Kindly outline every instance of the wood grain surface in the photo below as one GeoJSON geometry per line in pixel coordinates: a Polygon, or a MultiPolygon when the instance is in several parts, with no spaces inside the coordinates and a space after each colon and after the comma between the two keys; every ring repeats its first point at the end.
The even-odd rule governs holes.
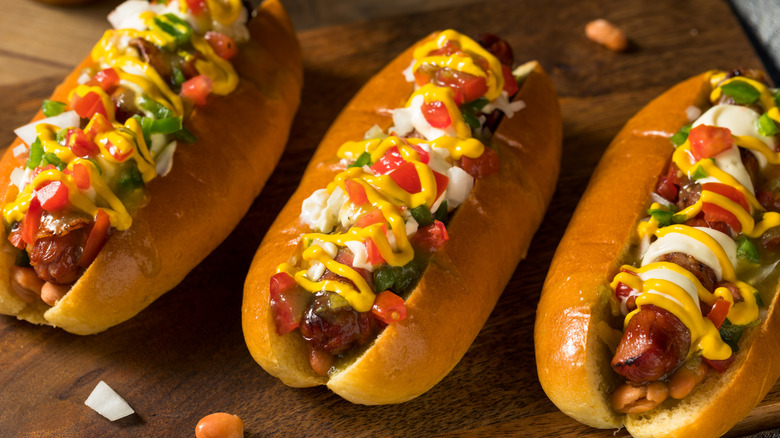
{"type": "MultiPolygon", "coordinates": [[[[678,81],[711,68],[760,67],[760,62],[726,2],[709,0],[579,0],[496,0],[411,15],[309,30],[299,34],[304,50],[305,74],[304,95],[287,150],[277,170],[245,218],[227,240],[177,287],[131,320],[98,335],[82,337],[0,316],[0,433],[1,437],[140,436],[192,436],[198,419],[209,413],[223,410],[240,416],[245,422],[246,436],[590,436],[597,437],[626,436],[625,431],[589,429],[560,413],[545,396],[537,380],[533,352],[533,325],[536,303],[552,254],[601,154],[625,121],[648,101],[678,81]],[[321,388],[288,389],[255,364],[244,345],[240,323],[241,289],[252,256],[273,218],[291,194],[315,146],[345,103],[371,75],[413,42],[432,31],[451,27],[470,34],[489,31],[502,35],[514,47],[516,60],[537,59],[551,75],[558,89],[564,122],[564,154],[560,180],[546,219],[481,334],[458,366],[430,392],[405,404],[376,407],[355,406],[321,388]],[[137,414],[112,423],[82,404],[99,380],[106,381],[133,406],[137,414]],[[628,32],[633,47],[628,53],[614,54],[584,38],[584,23],[596,17],[606,17],[628,32]]],[[[0,144],[11,143],[12,129],[26,122],[65,74],[98,39],[106,25],[89,19],[106,9],[105,3],[78,10],[41,9],[43,15],[59,21],[31,25],[13,0],[17,15],[3,17],[0,49],[0,144]],[[51,42],[48,51],[29,53],[19,48],[39,46],[41,41],[51,42]]],[[[736,437],[780,427],[780,385],[776,385],[763,402],[728,434],[736,437]]]]}

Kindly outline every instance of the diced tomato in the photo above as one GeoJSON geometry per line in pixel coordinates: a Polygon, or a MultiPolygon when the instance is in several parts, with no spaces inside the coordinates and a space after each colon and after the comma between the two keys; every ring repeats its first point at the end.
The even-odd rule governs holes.
{"type": "Polygon", "coordinates": [[[206,11],[207,7],[206,0],[186,0],[187,5],[192,14],[196,16],[200,15],[206,11]]]}
{"type": "Polygon", "coordinates": [[[23,238],[22,233],[22,226],[21,222],[18,227],[12,228],[11,232],[8,235],[8,239],[13,246],[19,249],[25,249],[26,245],[23,238]]]}
{"type": "Polygon", "coordinates": [[[184,97],[189,99],[196,105],[201,106],[205,105],[207,96],[211,93],[212,87],[212,81],[207,75],[198,75],[184,82],[182,86],[180,94],[184,97]]]}
{"type": "Polygon", "coordinates": [[[70,128],[67,133],[67,141],[66,143],[69,149],[77,156],[82,157],[86,157],[99,154],[100,151],[98,147],[94,142],[90,140],[86,133],[82,130],[78,128],[70,128]]]}
{"type": "Polygon", "coordinates": [[[514,95],[519,89],[516,81],[512,73],[512,70],[510,66],[502,64],[502,72],[504,80],[504,86],[503,90],[507,92],[510,97],[514,95]]]}
{"type": "Polygon", "coordinates": [[[703,202],[702,205],[702,211],[704,214],[705,221],[710,222],[723,222],[729,225],[734,232],[739,233],[741,230],[742,225],[734,214],[728,210],[721,207],[715,204],[707,202],[703,202]]]}
{"type": "Polygon", "coordinates": [[[728,359],[722,360],[712,360],[705,358],[703,358],[706,363],[715,370],[720,373],[722,373],[726,371],[730,365],[735,361],[735,357],[733,353],[728,359]]]}
{"type": "Polygon", "coordinates": [[[47,211],[54,212],[61,210],[68,204],[68,188],[62,181],[54,180],[34,190],[36,197],[39,201],[42,208],[47,211]]]}
{"type": "Polygon", "coordinates": [[[88,140],[94,141],[96,137],[100,134],[108,132],[113,130],[113,126],[106,117],[102,114],[95,114],[90,120],[90,121],[85,128],[84,132],[86,135],[88,140]]]}
{"type": "Polygon", "coordinates": [[[104,105],[100,95],[96,91],[91,91],[82,97],[81,97],[76,93],[73,94],[70,104],[71,108],[82,118],[91,118],[96,114],[101,114],[108,119],[108,112],[104,105]]]}
{"type": "Polygon", "coordinates": [[[444,44],[441,48],[438,48],[429,52],[428,56],[445,56],[449,57],[457,53],[462,53],[460,46],[456,41],[448,40],[444,44]]]}
{"type": "Polygon", "coordinates": [[[702,189],[705,190],[720,194],[741,205],[746,211],[750,211],[748,202],[744,194],[734,187],[727,184],[715,182],[710,182],[702,184],[702,189]]]}
{"type": "Polygon", "coordinates": [[[417,193],[421,191],[421,183],[416,169],[413,163],[409,162],[404,162],[394,170],[388,174],[393,181],[395,181],[398,186],[410,193],[417,193]]]}
{"type": "Polygon", "coordinates": [[[426,102],[421,105],[421,111],[427,122],[434,128],[441,129],[445,129],[451,125],[452,121],[448,109],[442,101],[435,101],[431,102],[426,102]]]}
{"type": "Polygon", "coordinates": [[[443,223],[437,220],[435,220],[433,224],[425,227],[419,228],[415,234],[411,238],[412,243],[417,247],[433,253],[439,248],[449,239],[447,230],[443,223]]]}
{"type": "Polygon", "coordinates": [[[79,266],[86,268],[92,263],[108,239],[110,227],[110,219],[107,213],[102,209],[98,209],[95,217],[93,226],[89,234],[81,256],[78,262],[79,266]]]}
{"type": "Polygon", "coordinates": [[[369,167],[377,174],[385,174],[397,168],[405,162],[397,147],[390,147],[381,158],[369,167]]]}
{"type": "Polygon", "coordinates": [[[438,172],[433,171],[434,177],[436,184],[437,188],[437,192],[436,199],[437,199],[443,194],[446,189],[448,185],[449,179],[448,177],[438,172]]]}
{"type": "Polygon", "coordinates": [[[404,300],[399,296],[389,290],[378,293],[376,297],[370,313],[378,319],[386,324],[390,324],[405,319],[407,311],[404,300]]]}
{"type": "Polygon", "coordinates": [[[691,152],[696,161],[706,158],[710,158],[734,146],[734,141],[731,132],[728,128],[705,125],[700,125],[691,129],[688,136],[691,146],[691,152]]]}
{"type": "Polygon", "coordinates": [[[379,265],[385,263],[385,261],[380,252],[373,239],[369,238],[364,242],[366,250],[368,262],[372,265],[379,265]]]}
{"type": "Polygon", "coordinates": [[[52,170],[57,168],[52,164],[47,165],[35,168],[32,173],[32,178],[30,179],[35,179],[39,174],[48,170],[52,170]]]}
{"type": "Polygon", "coordinates": [[[672,163],[669,166],[666,173],[660,178],[656,186],[656,193],[671,202],[676,202],[679,194],[679,189],[682,185],[682,181],[678,174],[678,167],[672,163]]]}
{"type": "Polygon", "coordinates": [[[205,34],[205,38],[217,55],[222,59],[229,60],[237,54],[237,47],[233,39],[224,33],[214,31],[210,31],[205,34]]]}
{"type": "Polygon", "coordinates": [[[386,224],[386,220],[382,212],[378,209],[372,209],[363,214],[357,218],[354,224],[355,227],[364,228],[370,225],[378,223],[385,225],[384,231],[387,232],[386,224]]]}
{"type": "Polygon", "coordinates": [[[92,79],[90,83],[94,83],[94,84],[99,86],[108,93],[112,93],[119,84],[120,78],[116,70],[112,68],[107,68],[96,73],[92,79]]]}
{"type": "Polygon", "coordinates": [[[133,148],[123,152],[119,147],[114,144],[110,140],[106,139],[104,145],[111,156],[117,161],[122,162],[128,159],[133,153],[133,148]]]}
{"type": "Polygon", "coordinates": [[[447,68],[437,70],[434,74],[433,82],[441,86],[445,86],[452,89],[455,97],[455,101],[458,106],[464,103],[470,102],[484,96],[488,92],[487,82],[484,77],[476,76],[447,68]]]}
{"type": "Polygon", "coordinates": [[[713,323],[716,329],[720,329],[728,314],[731,304],[731,303],[726,300],[722,298],[718,298],[710,311],[707,316],[713,323]]]}
{"type": "Polygon", "coordinates": [[[353,180],[350,179],[345,181],[346,188],[350,201],[354,204],[359,206],[368,202],[368,200],[365,189],[361,184],[353,180]]]}
{"type": "Polygon", "coordinates": [[[407,142],[408,145],[417,152],[420,163],[427,164],[430,162],[430,155],[427,151],[423,149],[418,145],[410,143],[407,142]]]}
{"type": "Polygon", "coordinates": [[[310,294],[298,285],[294,278],[287,273],[281,272],[272,276],[270,280],[270,301],[271,307],[274,313],[276,329],[279,335],[283,335],[299,327],[303,314],[309,303],[310,294]]]}
{"type": "Polygon", "coordinates": [[[89,172],[86,166],[80,163],[77,163],[72,166],[71,176],[73,180],[77,187],[81,190],[87,190],[91,187],[89,172]]]}
{"type": "Polygon", "coordinates": [[[29,245],[33,244],[37,238],[37,232],[40,226],[43,210],[37,197],[33,196],[23,219],[22,220],[22,239],[29,245]]]}
{"type": "Polygon", "coordinates": [[[485,147],[483,154],[476,158],[471,158],[463,156],[461,160],[461,168],[474,178],[483,178],[499,172],[500,168],[500,163],[496,151],[488,147],[485,147]]]}

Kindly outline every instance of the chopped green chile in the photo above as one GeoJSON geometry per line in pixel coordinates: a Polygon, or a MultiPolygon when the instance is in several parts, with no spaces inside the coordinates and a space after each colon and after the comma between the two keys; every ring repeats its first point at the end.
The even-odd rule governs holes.
{"type": "Polygon", "coordinates": [[[766,112],[759,117],[758,122],[758,130],[759,134],[766,136],[773,136],[779,133],[780,131],[774,121],[769,117],[766,112]]]}
{"type": "Polygon", "coordinates": [[[759,264],[759,256],[756,248],[750,240],[743,236],[737,241],[737,253],[738,257],[742,258],[753,264],[759,264]]]}
{"type": "Polygon", "coordinates": [[[43,114],[47,117],[51,117],[56,116],[64,112],[66,107],[66,104],[62,102],[46,99],[42,103],[42,110],[43,114]]]}
{"type": "Polygon", "coordinates": [[[688,137],[691,127],[690,123],[681,127],[675,134],[670,137],[670,141],[676,146],[680,146],[685,143],[688,137]]]}
{"type": "Polygon", "coordinates": [[[192,27],[185,21],[172,13],[168,13],[163,15],[154,17],[154,24],[162,30],[175,38],[178,45],[181,45],[189,42],[192,36],[192,27]]]}
{"type": "Polygon", "coordinates": [[[708,176],[708,175],[706,171],[701,165],[697,166],[693,173],[691,175],[691,179],[695,180],[702,179],[708,176]]]}
{"type": "Polygon", "coordinates": [[[183,128],[182,121],[182,116],[168,118],[155,120],[154,120],[150,127],[150,132],[152,133],[171,134],[177,132],[183,128]]]}
{"type": "Polygon", "coordinates": [[[40,165],[43,158],[44,152],[43,146],[39,138],[35,138],[37,139],[30,145],[30,149],[26,166],[29,169],[34,169],[40,165]]]}
{"type": "Polygon", "coordinates": [[[721,89],[723,93],[733,98],[736,103],[746,105],[755,103],[759,98],[761,94],[756,88],[744,81],[733,81],[722,86],[721,89]]]}
{"type": "Polygon", "coordinates": [[[464,120],[469,127],[474,130],[479,129],[481,124],[479,120],[476,115],[472,113],[467,111],[463,111],[462,113],[463,117],[464,120]]]}
{"type": "Polygon", "coordinates": [[[65,146],[67,142],[68,133],[69,129],[65,128],[66,129],[60,129],[55,135],[55,141],[59,144],[65,146]]]}
{"type": "Polygon", "coordinates": [[[366,152],[363,152],[352,164],[348,165],[348,168],[357,167],[361,167],[372,164],[371,163],[371,157],[370,153],[366,152]]]}
{"type": "Polygon", "coordinates": [[[434,217],[429,208],[426,204],[422,204],[410,210],[411,216],[418,222],[419,227],[423,227],[428,226],[434,223],[434,217]]]}
{"type": "Polygon", "coordinates": [[[132,192],[134,190],[144,186],[142,175],[135,164],[130,164],[125,167],[120,176],[118,181],[118,185],[121,192],[126,193],[132,192]]]}
{"type": "Polygon", "coordinates": [[[403,266],[395,266],[385,265],[377,269],[374,273],[375,288],[378,293],[386,290],[390,290],[400,296],[403,296],[410,291],[416,284],[425,267],[425,263],[417,259],[414,259],[403,266]]]}
{"type": "Polygon", "coordinates": [[[179,87],[185,82],[186,82],[186,78],[182,71],[174,65],[172,68],[172,74],[173,80],[175,85],[179,87]]]}
{"type": "Polygon", "coordinates": [[[176,139],[185,143],[193,143],[197,141],[197,137],[193,133],[186,129],[187,128],[182,127],[179,131],[176,131],[173,135],[176,139]]]}
{"type": "Polygon", "coordinates": [[[660,227],[665,227],[671,224],[674,216],[674,212],[668,210],[662,209],[648,209],[648,214],[658,222],[660,227]]]}
{"type": "Polygon", "coordinates": [[[138,100],[141,108],[153,114],[154,118],[159,119],[163,119],[173,117],[173,112],[169,108],[154,100],[143,97],[138,100]]]}
{"type": "MultiPolygon", "coordinates": [[[[733,324],[727,319],[726,319],[720,329],[720,334],[724,342],[730,346],[734,352],[738,351],[738,343],[745,329],[751,327],[761,324],[761,320],[758,319],[746,325],[737,325],[733,324]]],[[[763,306],[763,303],[759,304],[763,306]]]]}
{"type": "Polygon", "coordinates": [[[446,199],[441,202],[441,204],[437,210],[434,214],[434,219],[440,221],[446,226],[448,223],[448,205],[446,199]]]}
{"type": "Polygon", "coordinates": [[[41,166],[45,166],[50,164],[55,166],[60,171],[64,170],[68,166],[55,154],[50,152],[44,154],[41,161],[41,166]]]}

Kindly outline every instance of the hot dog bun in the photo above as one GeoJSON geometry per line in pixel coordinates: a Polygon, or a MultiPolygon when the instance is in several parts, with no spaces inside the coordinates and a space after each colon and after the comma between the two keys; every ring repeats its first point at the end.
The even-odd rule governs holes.
{"type": "Polygon", "coordinates": [[[711,88],[708,74],[700,74],[673,87],[647,105],[629,121],[610,144],[593,175],[553,259],[538,306],[534,337],[538,375],[545,392],[561,411],[584,424],[599,428],[626,428],[633,436],[674,437],[721,436],[760,402],[780,375],[780,362],[773,360],[780,342],[780,317],[777,311],[777,296],[768,304],[769,311],[761,325],[746,331],[740,342],[735,362],[721,376],[713,372],[686,397],[678,401],[671,401],[643,414],[626,415],[615,412],[610,401],[611,393],[622,380],[610,367],[622,320],[615,317],[613,292],[608,285],[628,257],[630,245],[637,243],[636,228],[638,221],[646,216],[650,197],[674,150],[669,137],[691,120],[686,112],[690,107],[708,108],[711,88]]]}
{"type": "Polygon", "coordinates": [[[338,117],[315,152],[298,188],[268,231],[253,260],[245,285],[243,309],[243,330],[248,347],[256,361],[268,372],[289,386],[300,387],[324,385],[351,402],[365,404],[386,404],[403,402],[424,393],[444,377],[458,362],[481,329],[519,261],[524,257],[554,190],[560,160],[561,120],[553,84],[536,62],[526,64],[526,77],[515,100],[523,100],[527,107],[510,119],[504,119],[494,136],[501,162],[500,173],[477,181],[471,194],[455,213],[448,226],[449,241],[436,252],[418,284],[406,301],[407,317],[387,327],[359,353],[338,360],[327,377],[316,375],[309,364],[305,342],[298,331],[279,336],[275,328],[274,315],[269,304],[269,279],[294,252],[300,235],[310,229],[299,219],[302,201],[316,189],[324,187],[340,170],[336,152],[346,140],[362,138],[367,129],[376,123],[385,131],[392,123],[388,111],[402,106],[414,88],[400,74],[410,63],[414,47],[403,53],[370,80],[354,97],[338,117]]]}
{"type": "MultiPolygon", "coordinates": [[[[52,325],[77,334],[97,333],[132,317],[164,293],[174,287],[228,235],[248,209],[271,173],[285,146],[290,125],[299,101],[302,82],[302,63],[300,50],[291,21],[278,0],[266,0],[248,25],[252,39],[242,46],[233,62],[240,79],[237,89],[227,96],[210,96],[208,104],[193,113],[186,127],[197,137],[197,141],[177,149],[173,168],[168,175],[154,179],[146,188],[147,204],[134,213],[132,228],[112,235],[95,260],[67,294],[52,307],[39,302],[28,305],[10,291],[8,274],[14,258],[4,250],[0,270],[0,301],[0,312],[36,323],[52,325]]],[[[88,56],[53,93],[52,100],[66,101],[82,70],[93,62],[88,56]]],[[[8,188],[12,148],[21,142],[17,139],[0,163],[0,187],[8,188]]],[[[3,245],[10,245],[3,235],[3,245]]]]}

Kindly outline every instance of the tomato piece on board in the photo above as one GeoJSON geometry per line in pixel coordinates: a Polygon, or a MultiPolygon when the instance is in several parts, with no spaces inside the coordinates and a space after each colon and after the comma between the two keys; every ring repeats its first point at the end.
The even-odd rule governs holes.
{"type": "Polygon", "coordinates": [[[211,79],[205,75],[200,75],[193,77],[183,83],[180,92],[181,96],[191,100],[195,105],[200,106],[205,105],[207,96],[211,93],[213,84],[211,79]]]}
{"type": "Polygon", "coordinates": [[[452,121],[448,110],[445,104],[441,101],[434,101],[432,102],[426,102],[421,105],[421,111],[427,122],[434,128],[441,129],[445,129],[451,125],[452,121]]]}
{"type": "Polygon", "coordinates": [[[389,290],[378,293],[376,297],[370,313],[378,319],[386,324],[389,324],[403,320],[406,316],[407,313],[404,300],[399,296],[389,290]]]}
{"type": "Polygon", "coordinates": [[[270,304],[274,313],[276,329],[279,335],[283,335],[293,330],[299,326],[305,310],[308,306],[311,295],[301,287],[297,283],[294,278],[285,272],[281,272],[272,276],[270,280],[270,304]]]}
{"type": "Polygon", "coordinates": [[[237,46],[234,40],[224,33],[214,31],[210,31],[205,34],[205,38],[216,54],[222,59],[229,60],[237,54],[237,46]]]}
{"type": "Polygon", "coordinates": [[[54,212],[61,210],[68,204],[68,188],[62,181],[54,180],[34,190],[36,196],[42,208],[47,211],[54,212]]]}
{"type": "Polygon", "coordinates": [[[461,160],[461,168],[474,178],[483,178],[499,172],[500,168],[500,162],[497,152],[491,148],[485,147],[483,154],[476,158],[470,158],[464,155],[461,160]]]}
{"type": "Polygon", "coordinates": [[[705,125],[700,125],[691,129],[688,136],[688,139],[691,145],[691,152],[693,156],[697,161],[705,158],[710,158],[734,146],[734,141],[731,132],[728,128],[705,125]]]}
{"type": "Polygon", "coordinates": [[[110,227],[110,219],[107,213],[102,209],[98,209],[95,217],[93,226],[88,236],[81,256],[78,262],[79,266],[86,268],[92,263],[108,239],[110,227]]]}

